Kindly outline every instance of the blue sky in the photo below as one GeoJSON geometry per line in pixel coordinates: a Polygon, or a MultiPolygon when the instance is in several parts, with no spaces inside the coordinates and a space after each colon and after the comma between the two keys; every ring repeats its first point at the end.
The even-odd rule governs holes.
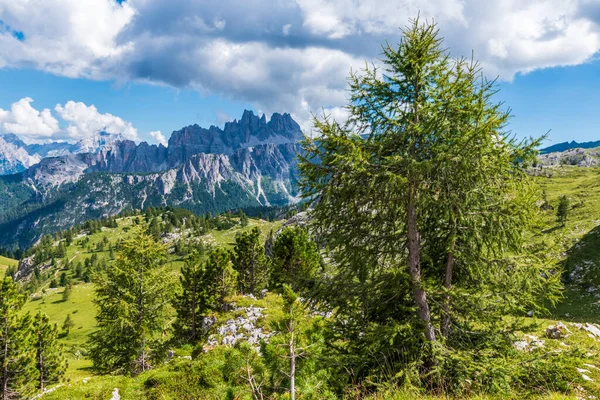
{"type": "Polygon", "coordinates": [[[0,132],[13,131],[29,141],[76,140],[104,126],[135,140],[164,141],[172,131],[193,123],[206,126],[239,117],[245,107],[262,113],[289,112],[308,130],[311,113],[324,109],[338,118],[345,118],[346,80],[349,69],[362,67],[364,61],[377,62],[380,42],[398,39],[398,28],[416,15],[436,21],[453,55],[470,55],[472,49],[489,77],[499,76],[501,91],[497,97],[513,109],[511,127],[519,136],[537,136],[551,130],[548,142],[600,140],[600,101],[596,95],[600,88],[600,3],[596,0],[498,0],[492,3],[475,0],[389,0],[383,3],[378,0],[245,0],[164,1],[160,0],[47,0],[38,3],[25,0],[0,0],[0,132]]]}

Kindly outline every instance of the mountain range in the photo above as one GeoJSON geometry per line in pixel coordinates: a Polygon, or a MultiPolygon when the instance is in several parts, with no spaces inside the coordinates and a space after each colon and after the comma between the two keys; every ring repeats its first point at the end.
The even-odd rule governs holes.
{"type": "Polygon", "coordinates": [[[215,126],[205,129],[197,125],[191,125],[172,133],[167,147],[124,140],[122,136],[100,132],[88,140],[72,144],[55,143],[43,145],[26,145],[14,135],[3,135],[0,144],[0,158],[4,176],[0,176],[0,246],[10,248],[30,246],[44,234],[55,232],[89,220],[115,214],[127,209],[141,209],[151,206],[177,206],[199,213],[215,213],[238,208],[283,205],[298,202],[298,173],[296,156],[300,148],[298,143],[303,137],[300,127],[289,114],[273,114],[269,120],[264,115],[260,117],[249,111],[244,111],[241,119],[226,123],[223,129],[215,126]]]}
{"type": "Polygon", "coordinates": [[[600,141],[596,141],[584,142],[579,143],[575,141],[567,142],[558,143],[554,145],[544,148],[540,150],[540,154],[546,154],[556,152],[562,152],[564,151],[578,148],[587,149],[600,147],[600,141]]]}

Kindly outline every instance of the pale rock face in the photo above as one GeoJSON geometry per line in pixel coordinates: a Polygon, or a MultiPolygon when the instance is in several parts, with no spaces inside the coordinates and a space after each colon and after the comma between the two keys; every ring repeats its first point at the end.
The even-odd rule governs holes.
{"type": "Polygon", "coordinates": [[[38,163],[43,159],[49,157],[61,157],[75,154],[90,153],[96,153],[112,147],[118,142],[123,141],[124,137],[120,134],[111,134],[103,131],[99,131],[92,135],[84,138],[73,144],[65,142],[57,142],[41,144],[26,144],[14,134],[4,134],[0,135],[0,175],[4,175],[18,173],[23,171],[38,163]]]}

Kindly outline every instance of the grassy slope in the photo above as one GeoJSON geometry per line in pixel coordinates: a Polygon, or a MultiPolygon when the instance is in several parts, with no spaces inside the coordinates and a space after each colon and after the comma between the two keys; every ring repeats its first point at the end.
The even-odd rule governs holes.
{"type": "MultiPolygon", "coordinates": [[[[549,204],[554,208],[543,212],[543,224],[541,232],[535,240],[541,240],[548,244],[549,254],[552,262],[565,267],[568,273],[575,267],[579,265],[586,265],[590,270],[590,276],[596,275],[600,277],[600,168],[561,167],[549,170],[553,176],[547,177],[538,177],[537,180],[542,189],[546,191],[549,204]],[[569,199],[572,207],[565,227],[560,227],[555,218],[555,211],[561,195],[566,195],[569,199]]],[[[597,298],[585,291],[587,282],[577,282],[567,282],[564,301],[558,305],[554,312],[554,317],[566,320],[600,323],[600,306],[597,298]]]]}
{"type": "MultiPolygon", "coordinates": [[[[95,330],[95,307],[92,301],[94,295],[93,284],[80,282],[74,285],[72,293],[68,301],[62,302],[62,296],[63,288],[50,289],[48,281],[37,293],[31,295],[23,310],[35,313],[39,310],[47,314],[52,322],[57,323],[60,329],[68,313],[75,325],[68,336],[61,339],[66,351],[66,355],[69,365],[66,378],[76,381],[91,375],[89,369],[91,362],[81,355],[85,352],[85,344],[90,333],[95,330]]],[[[102,228],[102,231],[89,236],[89,246],[78,245],[78,241],[84,237],[76,237],[71,245],[67,247],[67,255],[73,263],[84,260],[96,254],[99,259],[105,258],[109,259],[109,251],[95,252],[96,244],[106,236],[112,244],[121,239],[125,239],[131,236],[131,229],[134,225],[134,217],[118,219],[118,229],[102,228]]],[[[250,219],[248,227],[242,229],[240,225],[225,231],[212,231],[202,237],[207,242],[231,248],[236,233],[241,230],[250,229],[255,226],[259,227],[265,240],[270,230],[276,230],[282,222],[269,222],[262,220],[250,219]]],[[[183,263],[183,259],[175,255],[169,255],[167,269],[178,269],[183,263]]],[[[53,274],[58,278],[62,270],[58,269],[53,274]]]]}
{"type": "Polygon", "coordinates": [[[2,256],[0,256],[0,273],[3,276],[8,267],[18,265],[18,261],[2,256]]]}

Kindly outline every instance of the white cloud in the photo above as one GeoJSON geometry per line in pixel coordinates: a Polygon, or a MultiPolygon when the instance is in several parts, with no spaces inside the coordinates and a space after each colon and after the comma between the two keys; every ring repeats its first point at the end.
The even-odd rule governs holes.
{"type": "Polygon", "coordinates": [[[19,135],[25,140],[29,142],[36,141],[42,141],[50,139],[55,133],[59,131],[59,123],[52,115],[50,109],[37,110],[31,106],[33,99],[26,97],[12,104],[10,110],[4,110],[0,109],[0,130],[6,133],[13,133],[19,135]]]}
{"type": "Polygon", "coordinates": [[[289,111],[303,122],[323,108],[337,110],[346,103],[346,79],[350,66],[362,66],[364,60],[374,60],[379,56],[381,43],[387,40],[394,44],[399,38],[399,28],[407,25],[408,19],[420,13],[421,19],[435,19],[453,54],[470,56],[473,49],[488,76],[511,80],[517,74],[550,67],[577,65],[589,61],[600,49],[600,8],[595,6],[596,0],[361,0],[283,0],[268,3],[269,12],[265,14],[266,0],[204,2],[144,0],[129,0],[120,4],[113,0],[0,0],[0,20],[11,29],[0,32],[0,67],[32,67],[59,75],[120,81],[139,81],[195,88],[247,103],[266,111],[289,111]],[[14,31],[23,32],[24,40],[15,39],[14,31]]]}
{"type": "Polygon", "coordinates": [[[63,120],[68,121],[70,124],[66,129],[68,136],[73,139],[79,139],[93,134],[98,131],[103,130],[109,133],[121,134],[127,139],[134,140],[138,140],[138,133],[131,123],[109,113],[100,114],[94,105],[88,106],[82,102],[69,101],[63,106],[57,103],[55,110],[63,120]]]}
{"type": "Polygon", "coordinates": [[[113,0],[51,0],[47,1],[25,0],[16,1],[10,0],[0,0],[0,20],[10,29],[0,35],[0,66],[33,67],[56,74],[72,77],[107,77],[103,68],[131,45],[130,43],[116,43],[116,38],[119,33],[133,18],[135,11],[127,2],[120,4],[113,0]],[[12,34],[15,30],[24,34],[24,40],[19,40],[12,34]]]}
{"type": "Polygon", "coordinates": [[[167,146],[168,142],[166,138],[161,132],[162,131],[153,131],[149,133],[150,136],[155,139],[158,144],[162,144],[163,146],[167,146]]]}

